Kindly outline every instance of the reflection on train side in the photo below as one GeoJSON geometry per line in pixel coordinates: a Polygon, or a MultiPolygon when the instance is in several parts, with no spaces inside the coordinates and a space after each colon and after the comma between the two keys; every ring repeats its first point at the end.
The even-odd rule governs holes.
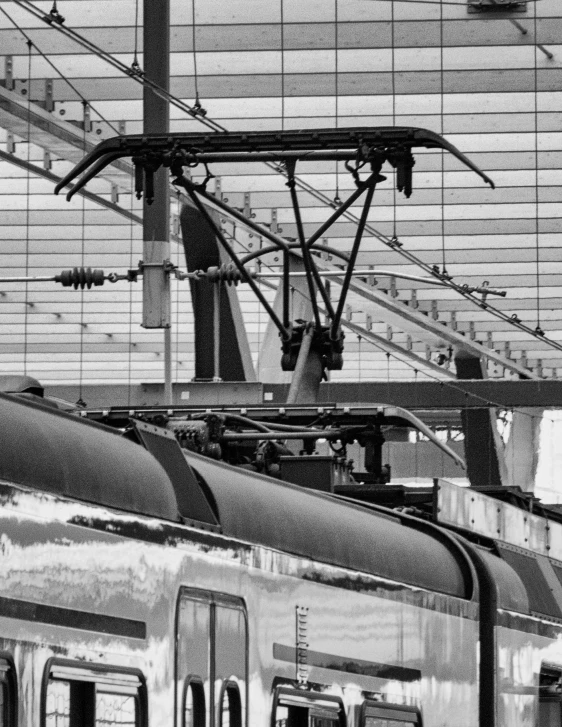
{"type": "Polygon", "coordinates": [[[211,528],[179,517],[174,486],[155,459],[145,479],[137,445],[95,425],[0,397],[0,727],[562,727],[562,589],[562,563],[492,542],[473,542],[428,520],[381,508],[370,509],[275,481],[193,455],[188,456],[206,486],[221,523],[211,528]],[[98,473],[105,472],[107,440],[114,457],[109,475],[100,482],[98,473]],[[69,465],[68,449],[87,454],[88,467],[76,456],[69,465]],[[127,485],[134,493],[130,510],[122,510],[127,485]],[[4,431],[14,434],[6,446],[4,431]]]}

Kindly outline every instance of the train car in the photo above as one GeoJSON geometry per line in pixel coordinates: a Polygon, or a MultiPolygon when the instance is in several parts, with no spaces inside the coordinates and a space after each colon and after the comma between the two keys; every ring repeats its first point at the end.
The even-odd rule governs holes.
{"type": "Polygon", "coordinates": [[[561,727],[560,689],[562,670],[562,563],[533,551],[396,511],[316,492],[182,451],[172,433],[141,422],[139,442],[130,441],[123,433],[48,407],[0,394],[0,727],[491,727],[561,727]]]}

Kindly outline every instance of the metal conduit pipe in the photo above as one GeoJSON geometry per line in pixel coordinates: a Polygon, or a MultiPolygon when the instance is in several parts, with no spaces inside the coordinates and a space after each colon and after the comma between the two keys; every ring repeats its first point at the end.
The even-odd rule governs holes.
{"type": "Polygon", "coordinates": [[[221,436],[221,441],[227,441],[248,440],[252,441],[271,440],[289,440],[308,439],[316,440],[320,439],[337,440],[342,436],[342,431],[327,431],[323,432],[304,430],[299,432],[295,431],[291,432],[265,432],[227,433],[221,436]]]}

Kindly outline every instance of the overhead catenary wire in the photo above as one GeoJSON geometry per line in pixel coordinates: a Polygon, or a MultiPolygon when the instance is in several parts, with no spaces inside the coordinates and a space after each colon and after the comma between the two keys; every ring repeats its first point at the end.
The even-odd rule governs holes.
{"type": "Polygon", "coordinates": [[[134,38],[134,51],[133,60],[131,68],[135,70],[138,73],[143,73],[139,63],[138,56],[139,17],[139,0],[135,0],[135,15],[134,38]]]}
{"type": "MultiPolygon", "coordinates": [[[[28,44],[30,44],[64,82],[73,90],[76,95],[83,103],[88,101],[84,96],[76,87],[57,67],[46,54],[42,52],[35,42],[31,40],[29,36],[13,19],[4,8],[0,4],[0,11],[25,39],[28,44]]],[[[119,133],[118,128],[108,120],[91,104],[89,104],[90,107],[102,121],[106,124],[117,134],[119,133]]]]}
{"type": "Polygon", "coordinates": [[[193,117],[206,126],[214,131],[227,131],[222,125],[197,113],[197,110],[185,103],[150,79],[143,74],[139,74],[133,69],[80,34],[63,24],[58,22],[35,6],[28,0],[12,0],[18,5],[38,19],[55,28],[59,32],[88,50],[95,55],[140,85],[147,86],[158,96],[193,117]]]}
{"type": "Polygon", "coordinates": [[[206,116],[207,112],[202,106],[200,101],[198,80],[197,59],[196,28],[196,0],[191,0],[192,4],[192,47],[194,70],[194,86],[195,96],[193,110],[201,116],[206,116]]]}

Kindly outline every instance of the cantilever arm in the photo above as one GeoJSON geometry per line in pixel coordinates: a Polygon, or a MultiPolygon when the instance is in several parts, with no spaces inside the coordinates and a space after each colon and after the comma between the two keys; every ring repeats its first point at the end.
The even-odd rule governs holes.
{"type": "Polygon", "coordinates": [[[173,134],[132,135],[113,137],[102,142],[94,149],[66,175],[56,187],[56,193],[80,175],[85,175],[72,191],[76,191],[107,165],[119,158],[144,154],[160,155],[165,166],[169,166],[174,157],[185,155],[186,162],[220,162],[230,155],[245,154],[238,161],[284,161],[288,158],[313,159],[315,154],[321,154],[322,159],[339,159],[343,152],[351,158],[361,158],[368,160],[371,151],[390,154],[398,149],[422,147],[444,149],[481,177],[485,182],[494,187],[492,180],[452,144],[438,134],[426,129],[410,127],[355,127],[336,129],[314,129],[279,131],[264,131],[216,133],[192,132],[173,134]]]}
{"type": "Polygon", "coordinates": [[[495,185],[492,179],[490,178],[483,172],[464,154],[457,149],[454,145],[450,143],[442,137],[440,137],[442,142],[440,146],[447,151],[448,151],[466,166],[472,170],[482,178],[493,189],[495,189],[495,185]]]}
{"type": "MultiPolygon", "coordinates": [[[[82,176],[76,183],[72,189],[67,193],[66,198],[68,201],[92,179],[103,171],[108,166],[113,162],[124,155],[118,153],[108,154],[99,159],[82,176]]],[[[57,194],[63,186],[68,183],[64,177],[55,188],[55,194],[57,194]]]]}
{"type": "MultiPolygon", "coordinates": [[[[122,139],[127,137],[113,137],[100,143],[79,162],[75,166],[69,173],[62,178],[55,188],[55,194],[59,194],[60,191],[72,181],[88,170],[99,159],[105,159],[109,156],[109,161],[100,168],[103,168],[114,161],[119,158],[128,156],[129,153],[125,145],[120,149],[122,139]]],[[[96,166],[95,174],[88,173],[87,179],[80,186],[82,186],[100,171],[96,166]]],[[[76,191],[80,188],[77,183],[72,192],[76,191]]]]}

